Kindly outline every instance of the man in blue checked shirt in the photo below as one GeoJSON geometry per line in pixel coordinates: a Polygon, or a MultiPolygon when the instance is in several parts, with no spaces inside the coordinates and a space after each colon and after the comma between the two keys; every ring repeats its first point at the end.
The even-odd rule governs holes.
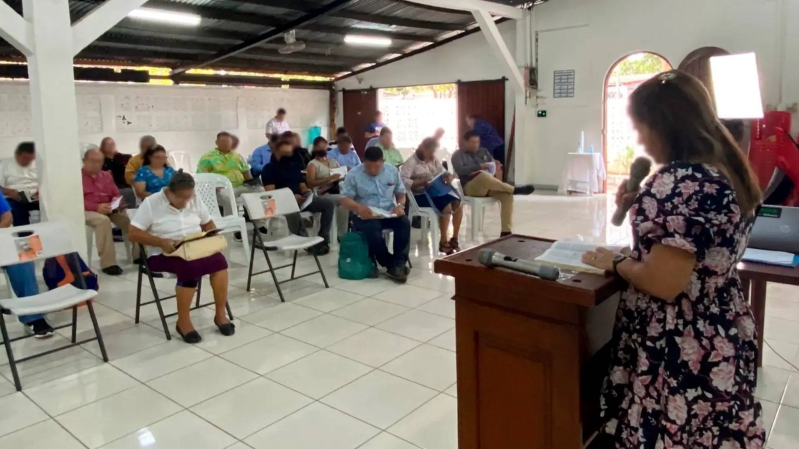
{"type": "Polygon", "coordinates": [[[332,149],[328,152],[328,158],[335,160],[342,166],[346,167],[350,170],[362,164],[358,155],[352,147],[352,139],[347,135],[343,135],[337,137],[337,146],[332,149]]]}
{"type": "Polygon", "coordinates": [[[410,222],[405,215],[406,189],[400,178],[398,168],[384,163],[382,150],[376,147],[370,147],[365,152],[363,164],[352,169],[345,178],[341,192],[341,205],[354,214],[352,220],[354,229],[365,236],[371,253],[379,265],[386,268],[388,276],[397,283],[407,282],[408,271],[405,266],[408,260],[411,226],[410,222]],[[394,232],[393,245],[393,254],[389,252],[381,233],[389,228],[394,232]]]}

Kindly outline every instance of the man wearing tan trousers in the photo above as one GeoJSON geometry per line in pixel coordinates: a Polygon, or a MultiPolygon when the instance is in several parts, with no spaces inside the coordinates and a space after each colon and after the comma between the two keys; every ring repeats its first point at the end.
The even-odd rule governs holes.
{"type": "Polygon", "coordinates": [[[475,197],[491,197],[496,199],[500,202],[501,212],[501,236],[509,235],[512,231],[513,224],[512,220],[513,214],[514,195],[528,195],[534,192],[533,186],[521,187],[515,187],[502,181],[502,165],[495,160],[487,149],[481,147],[481,141],[479,135],[472,130],[465,134],[461,148],[453,154],[451,161],[454,169],[459,178],[466,196],[475,197]]]}
{"type": "MultiPolygon", "coordinates": [[[[91,149],[84,154],[82,176],[84,198],[85,224],[93,228],[102,271],[109,275],[117,276],[122,274],[122,270],[117,263],[112,231],[112,224],[117,225],[126,235],[130,222],[125,211],[126,206],[123,199],[117,207],[113,204],[121,195],[110,172],[102,171],[104,156],[98,149],[91,149]]],[[[133,258],[138,260],[138,246],[133,246],[133,258]]]]}

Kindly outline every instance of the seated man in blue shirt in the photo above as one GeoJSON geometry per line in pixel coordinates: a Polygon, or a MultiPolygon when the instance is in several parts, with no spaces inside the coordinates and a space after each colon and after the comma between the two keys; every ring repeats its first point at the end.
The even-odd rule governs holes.
{"type": "MultiPolygon", "coordinates": [[[[286,140],[281,140],[276,146],[276,150],[270,162],[264,169],[261,175],[261,180],[266,191],[287,188],[293,192],[298,203],[301,208],[308,195],[313,195],[305,183],[303,171],[305,167],[302,160],[295,155],[292,143],[286,140]]],[[[319,236],[325,240],[321,243],[308,249],[307,251],[318,256],[330,253],[330,232],[336,209],[335,203],[329,199],[314,195],[312,201],[301,211],[321,214],[319,236]]],[[[286,215],[288,227],[293,234],[306,236],[307,232],[302,224],[300,213],[286,215]]]]}
{"type": "Polygon", "coordinates": [[[335,160],[343,167],[347,167],[350,170],[362,164],[361,161],[357,154],[352,147],[352,140],[348,135],[338,136],[337,146],[328,152],[328,158],[335,160]]]}
{"type": "Polygon", "coordinates": [[[255,149],[251,157],[250,163],[252,178],[259,178],[265,166],[270,163],[272,157],[274,145],[276,145],[279,139],[278,135],[274,134],[269,137],[268,143],[255,149]]]}
{"type": "Polygon", "coordinates": [[[396,167],[384,164],[383,151],[376,147],[368,147],[365,152],[363,164],[351,170],[346,177],[341,192],[341,205],[353,213],[352,222],[355,230],[364,234],[371,254],[381,266],[387,268],[387,275],[396,282],[404,284],[407,280],[408,272],[405,267],[408,259],[411,227],[410,221],[405,215],[406,189],[399,175],[399,171],[396,167]],[[394,232],[393,245],[393,255],[389,252],[382,235],[384,229],[390,229],[394,232]],[[390,213],[391,217],[382,219],[377,212],[390,213]]]}

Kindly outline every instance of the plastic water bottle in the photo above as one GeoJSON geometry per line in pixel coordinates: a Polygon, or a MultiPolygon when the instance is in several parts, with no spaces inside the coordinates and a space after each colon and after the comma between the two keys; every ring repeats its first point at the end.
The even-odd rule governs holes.
{"type": "Polygon", "coordinates": [[[592,145],[589,146],[589,151],[587,151],[591,154],[595,153],[594,152],[594,146],[592,145]]]}

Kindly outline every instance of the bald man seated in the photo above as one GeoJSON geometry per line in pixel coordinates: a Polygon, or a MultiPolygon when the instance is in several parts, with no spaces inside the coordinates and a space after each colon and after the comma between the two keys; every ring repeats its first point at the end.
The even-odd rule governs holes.
{"type": "MultiPolygon", "coordinates": [[[[117,263],[112,230],[112,224],[122,229],[123,233],[127,234],[130,222],[125,211],[127,206],[118,189],[110,172],[102,171],[105,156],[97,149],[90,149],[84,154],[82,176],[85,218],[86,225],[93,228],[102,271],[106,274],[114,276],[122,275],[123,271],[117,263]],[[118,200],[118,205],[114,202],[118,200]]],[[[133,247],[133,258],[138,260],[139,256],[138,246],[133,247]]]]}

